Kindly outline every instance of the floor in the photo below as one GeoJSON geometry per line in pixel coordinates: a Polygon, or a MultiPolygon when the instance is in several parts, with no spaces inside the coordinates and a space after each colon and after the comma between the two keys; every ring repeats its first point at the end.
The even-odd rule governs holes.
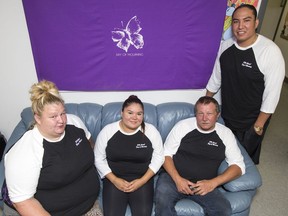
{"type": "Polygon", "coordinates": [[[258,190],[251,207],[250,216],[288,216],[288,84],[284,82],[280,100],[276,110],[273,116],[262,144],[263,144],[261,152],[260,164],[257,166],[262,176],[263,185],[258,190]]]}

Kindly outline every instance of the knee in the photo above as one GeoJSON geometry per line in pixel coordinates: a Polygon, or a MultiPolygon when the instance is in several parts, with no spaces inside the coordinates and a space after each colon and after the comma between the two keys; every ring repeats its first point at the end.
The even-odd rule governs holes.
{"type": "Polygon", "coordinates": [[[219,205],[218,208],[219,213],[215,215],[227,216],[231,216],[232,214],[232,210],[230,202],[227,200],[225,201],[227,202],[223,202],[222,205],[219,205]]]}
{"type": "Polygon", "coordinates": [[[162,204],[165,205],[166,201],[167,194],[166,193],[164,187],[163,187],[160,185],[162,184],[158,185],[157,186],[155,189],[155,201],[156,205],[161,206],[162,204]]]}

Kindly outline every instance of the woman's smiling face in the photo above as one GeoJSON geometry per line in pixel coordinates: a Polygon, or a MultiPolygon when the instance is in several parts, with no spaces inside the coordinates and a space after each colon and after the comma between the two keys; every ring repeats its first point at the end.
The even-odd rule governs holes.
{"type": "Polygon", "coordinates": [[[138,103],[131,103],[129,106],[125,107],[123,111],[121,112],[122,118],[122,125],[121,123],[122,129],[126,132],[132,132],[136,130],[141,124],[143,121],[144,116],[144,112],[141,105],[138,103]]]}

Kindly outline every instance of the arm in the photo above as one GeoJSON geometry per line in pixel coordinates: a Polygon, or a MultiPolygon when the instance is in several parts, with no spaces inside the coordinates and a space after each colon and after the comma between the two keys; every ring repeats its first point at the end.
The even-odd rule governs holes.
{"type": "Polygon", "coordinates": [[[217,93],[212,92],[207,89],[206,90],[206,96],[212,97],[217,93]]]}
{"type": "Polygon", "coordinates": [[[208,180],[202,180],[197,182],[195,186],[197,188],[194,190],[194,194],[201,195],[205,195],[210,192],[214,190],[217,187],[235,179],[241,176],[242,172],[240,168],[236,165],[230,165],[223,173],[212,179],[208,180]]]}
{"type": "Polygon", "coordinates": [[[164,162],[164,151],[163,144],[161,136],[159,132],[153,125],[149,124],[146,123],[146,131],[145,133],[147,137],[148,137],[152,144],[153,151],[151,160],[149,166],[149,167],[154,174],[158,172],[159,168],[160,169],[164,162]]]}
{"type": "Polygon", "coordinates": [[[42,145],[39,144],[34,136],[34,131],[38,129],[32,129],[24,134],[20,140],[18,140],[5,156],[5,174],[7,186],[8,191],[10,200],[13,202],[14,206],[20,214],[25,216],[27,215],[31,216],[36,215],[44,216],[49,215],[38,201],[33,197],[36,192],[41,168],[42,164],[43,151],[42,145]]]}
{"type": "Polygon", "coordinates": [[[95,161],[95,165],[101,178],[103,178],[107,175],[112,172],[112,171],[109,166],[107,161],[106,150],[108,140],[111,138],[116,131],[115,128],[114,129],[112,124],[108,125],[101,130],[97,137],[94,149],[95,161]]]}
{"type": "Polygon", "coordinates": [[[260,112],[256,121],[254,125],[254,128],[259,127],[260,131],[256,131],[255,129],[255,131],[258,135],[262,135],[263,131],[263,128],[266,122],[269,118],[272,115],[269,113],[260,112]]]}
{"type": "Polygon", "coordinates": [[[94,140],[93,142],[92,135],[89,140],[89,142],[91,146],[92,149],[94,149],[95,145],[94,140]]]}
{"type": "Polygon", "coordinates": [[[18,212],[21,216],[50,216],[50,215],[35,198],[31,198],[24,201],[15,203],[14,202],[14,206],[18,212]]]}

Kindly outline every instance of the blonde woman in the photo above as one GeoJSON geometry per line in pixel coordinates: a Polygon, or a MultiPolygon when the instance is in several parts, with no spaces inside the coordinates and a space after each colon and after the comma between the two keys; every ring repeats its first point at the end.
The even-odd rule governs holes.
{"type": "Polygon", "coordinates": [[[89,213],[95,210],[95,204],[99,191],[99,181],[94,163],[94,155],[89,140],[91,135],[78,117],[66,114],[63,100],[60,96],[57,88],[54,83],[47,81],[42,81],[33,85],[30,90],[32,106],[35,123],[32,129],[28,130],[14,145],[5,156],[5,174],[9,197],[5,199],[4,211],[6,215],[23,215],[36,216],[57,215],[62,216],[66,215],[73,216],[85,215],[98,215],[89,213]]]}

